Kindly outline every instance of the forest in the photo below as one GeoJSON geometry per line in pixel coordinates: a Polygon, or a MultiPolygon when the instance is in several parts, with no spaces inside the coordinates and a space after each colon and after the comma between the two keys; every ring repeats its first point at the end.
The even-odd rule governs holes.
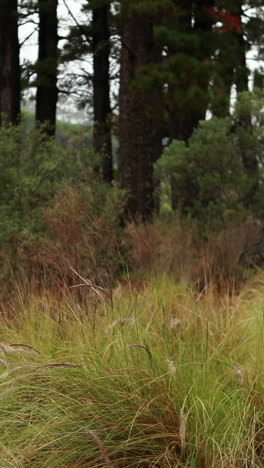
{"type": "Polygon", "coordinates": [[[0,303],[1,321],[0,354],[0,466],[4,468],[264,468],[264,103],[264,0],[0,0],[0,303]]]}

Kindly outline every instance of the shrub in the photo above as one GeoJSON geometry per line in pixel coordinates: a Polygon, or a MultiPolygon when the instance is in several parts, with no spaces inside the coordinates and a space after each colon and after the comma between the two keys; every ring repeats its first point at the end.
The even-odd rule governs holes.
{"type": "Polygon", "coordinates": [[[39,130],[30,130],[21,125],[17,127],[8,126],[0,128],[0,260],[2,264],[1,274],[2,280],[13,271],[26,273],[32,278],[49,269],[49,274],[59,269],[63,277],[68,275],[70,265],[85,274],[90,274],[94,277],[103,276],[102,270],[109,268],[114,276],[119,259],[114,258],[117,253],[114,246],[119,246],[120,219],[123,203],[123,193],[117,187],[109,188],[97,182],[91,165],[82,163],[84,156],[83,147],[77,144],[73,152],[73,141],[69,139],[68,146],[63,146],[50,139],[39,130]]]}
{"type": "Polygon", "coordinates": [[[86,181],[74,186],[66,184],[60,188],[44,210],[45,226],[45,236],[41,242],[42,250],[38,250],[36,260],[45,266],[52,266],[69,283],[75,283],[79,281],[76,275],[70,268],[72,268],[82,275],[104,286],[108,286],[113,280],[123,264],[122,228],[120,221],[123,213],[124,201],[124,193],[116,186],[110,187],[92,180],[88,177],[86,181]]]}
{"type": "Polygon", "coordinates": [[[178,280],[187,281],[192,279],[192,272],[195,267],[199,253],[198,240],[197,233],[194,226],[178,218],[176,218],[170,222],[165,222],[161,220],[156,220],[151,224],[137,223],[130,223],[127,227],[128,238],[127,241],[130,246],[129,255],[128,257],[133,270],[146,274],[155,272],[159,274],[164,272],[173,274],[178,280]]]}
{"type": "Polygon", "coordinates": [[[181,141],[173,141],[170,146],[166,148],[162,157],[156,164],[156,174],[164,180],[172,181],[172,189],[179,212],[196,220],[203,234],[222,226],[225,220],[236,219],[238,215],[252,213],[261,217],[264,213],[263,196],[263,119],[264,97],[259,91],[255,94],[243,93],[238,99],[235,112],[231,117],[224,118],[213,118],[207,121],[201,121],[198,128],[194,132],[188,143],[181,141]]]}
{"type": "Polygon", "coordinates": [[[261,221],[253,217],[249,217],[245,220],[241,219],[234,223],[230,223],[217,232],[213,232],[206,238],[201,237],[194,223],[189,223],[182,219],[176,218],[168,224],[156,219],[152,224],[131,223],[127,226],[128,238],[127,238],[130,248],[128,257],[132,270],[142,275],[169,273],[177,280],[193,284],[202,292],[209,287],[217,291],[232,293],[238,291],[247,278],[253,274],[257,267],[263,266],[264,258],[264,227],[261,221]]]}

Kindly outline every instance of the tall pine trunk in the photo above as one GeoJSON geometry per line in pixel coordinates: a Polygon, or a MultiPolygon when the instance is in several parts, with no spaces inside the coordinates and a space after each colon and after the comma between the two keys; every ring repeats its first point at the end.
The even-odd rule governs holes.
{"type": "Polygon", "coordinates": [[[93,87],[94,95],[93,99],[94,115],[94,131],[93,136],[95,153],[100,156],[100,171],[104,181],[110,183],[113,178],[112,151],[111,126],[110,117],[111,112],[110,97],[110,63],[109,59],[110,51],[110,31],[109,24],[110,2],[99,2],[98,7],[95,2],[92,13],[92,28],[93,34],[92,38],[93,58],[93,87]]]}
{"type": "Polygon", "coordinates": [[[14,124],[18,124],[20,113],[20,76],[19,53],[18,31],[17,14],[17,0],[1,0],[0,3],[0,105],[1,121],[3,120],[14,124]]]}
{"type": "Polygon", "coordinates": [[[58,51],[58,35],[57,31],[58,27],[57,10],[58,0],[39,0],[38,4],[39,8],[39,46],[38,59],[36,67],[37,71],[37,85],[36,108],[36,120],[38,124],[46,124],[45,129],[48,135],[54,136],[56,129],[56,109],[58,93],[57,88],[57,73],[58,51]]]}
{"type": "MultiPolygon", "coordinates": [[[[240,146],[244,168],[249,182],[249,186],[247,194],[244,200],[245,205],[249,207],[254,206],[259,189],[260,178],[258,161],[256,151],[252,151],[251,144],[245,144],[245,138],[243,138],[247,132],[249,138],[252,132],[252,118],[250,110],[246,111],[242,111],[238,117],[238,124],[241,130],[240,146]]],[[[235,79],[236,89],[238,93],[248,91],[248,78],[249,72],[247,66],[246,59],[247,45],[243,29],[242,18],[243,12],[242,8],[243,2],[242,0],[236,0],[232,12],[240,18],[241,31],[236,33],[237,49],[235,65],[236,65],[235,74],[235,79]]]]}
{"type": "MultiPolygon", "coordinates": [[[[122,186],[128,191],[127,215],[132,218],[139,217],[144,220],[151,219],[154,208],[154,190],[153,167],[154,162],[161,155],[161,132],[153,107],[159,103],[161,96],[161,90],[155,82],[144,84],[138,74],[144,65],[155,64],[160,60],[160,52],[154,42],[153,21],[152,15],[147,11],[143,14],[137,13],[136,9],[142,2],[138,0],[127,0],[123,2],[121,15],[122,27],[121,41],[122,40],[120,81],[120,114],[119,139],[120,143],[119,152],[119,167],[122,186]]],[[[150,4],[151,0],[147,0],[145,4],[150,4]]]]}

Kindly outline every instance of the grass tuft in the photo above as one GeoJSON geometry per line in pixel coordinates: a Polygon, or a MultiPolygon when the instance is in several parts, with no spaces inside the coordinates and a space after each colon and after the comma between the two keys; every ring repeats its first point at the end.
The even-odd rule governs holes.
{"type": "Polygon", "coordinates": [[[17,301],[9,304],[1,330],[0,407],[0,467],[69,468],[109,468],[262,468],[264,463],[264,369],[264,311],[263,306],[264,278],[261,274],[237,295],[220,295],[209,289],[202,295],[185,284],[176,283],[169,275],[155,276],[135,291],[119,288],[118,293],[110,299],[88,294],[79,301],[75,295],[56,296],[46,292],[42,295],[21,293],[17,301]]]}

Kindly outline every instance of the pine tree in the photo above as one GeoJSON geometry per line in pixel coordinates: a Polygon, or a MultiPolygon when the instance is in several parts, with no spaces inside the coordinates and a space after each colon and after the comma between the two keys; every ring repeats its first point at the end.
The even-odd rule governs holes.
{"type": "Polygon", "coordinates": [[[38,60],[36,65],[37,77],[36,115],[36,120],[38,124],[45,124],[45,131],[50,135],[54,135],[56,128],[56,110],[58,94],[57,85],[58,46],[58,27],[57,10],[58,0],[38,0],[39,14],[39,46],[38,60]]]}
{"type": "Polygon", "coordinates": [[[113,178],[112,151],[111,123],[110,84],[110,27],[109,23],[110,7],[110,1],[94,0],[92,4],[92,43],[93,65],[93,86],[94,132],[94,152],[100,156],[100,171],[105,182],[111,182],[113,178]]]}
{"type": "Polygon", "coordinates": [[[162,136],[158,116],[160,108],[162,86],[160,82],[155,75],[155,69],[161,58],[161,48],[156,44],[154,34],[154,26],[160,12],[159,1],[124,0],[121,5],[121,41],[122,45],[121,56],[120,87],[119,154],[119,167],[121,183],[128,193],[127,215],[131,217],[140,217],[144,220],[150,219],[154,209],[154,196],[153,163],[161,155],[161,140],[162,136]]]}
{"type": "Polygon", "coordinates": [[[110,73],[112,13],[111,8],[112,0],[86,0],[83,5],[82,10],[85,15],[84,19],[81,23],[74,17],[75,25],[71,28],[63,54],[63,60],[67,62],[92,58],[93,67],[92,71],[88,70],[82,70],[82,76],[74,75],[75,84],[72,86],[78,87],[78,91],[77,104],[83,107],[88,106],[92,107],[94,120],[93,137],[93,145],[95,154],[100,157],[98,163],[95,169],[101,176],[104,181],[108,183],[112,181],[113,177],[112,146],[111,114],[110,89],[111,78],[110,73]]]}
{"type": "Polygon", "coordinates": [[[0,111],[3,119],[13,124],[18,124],[20,113],[20,73],[19,54],[18,31],[18,21],[17,0],[0,0],[0,111]]]}

